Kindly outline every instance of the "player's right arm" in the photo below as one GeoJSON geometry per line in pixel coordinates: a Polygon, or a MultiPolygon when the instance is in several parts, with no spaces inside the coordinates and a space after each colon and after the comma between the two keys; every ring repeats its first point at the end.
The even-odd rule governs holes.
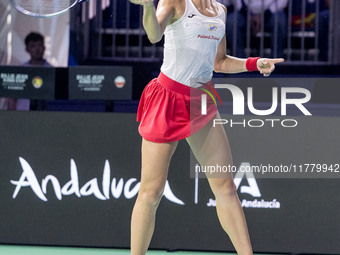
{"type": "Polygon", "coordinates": [[[167,25],[175,20],[178,12],[178,4],[180,0],[160,0],[157,7],[156,11],[153,0],[130,0],[131,3],[143,5],[143,25],[149,39],[151,43],[156,43],[161,40],[167,25]]]}

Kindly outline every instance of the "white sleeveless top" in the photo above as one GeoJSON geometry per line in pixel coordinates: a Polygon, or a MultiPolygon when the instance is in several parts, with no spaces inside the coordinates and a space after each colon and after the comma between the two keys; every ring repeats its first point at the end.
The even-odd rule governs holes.
{"type": "Polygon", "coordinates": [[[201,82],[207,82],[212,79],[215,56],[217,52],[217,48],[225,33],[225,12],[218,2],[218,15],[215,17],[209,17],[205,16],[198,11],[191,0],[186,0],[186,9],[184,15],[177,21],[167,26],[165,30],[164,55],[163,63],[161,67],[161,71],[170,78],[180,83],[193,87],[198,87],[202,85],[201,82]]]}

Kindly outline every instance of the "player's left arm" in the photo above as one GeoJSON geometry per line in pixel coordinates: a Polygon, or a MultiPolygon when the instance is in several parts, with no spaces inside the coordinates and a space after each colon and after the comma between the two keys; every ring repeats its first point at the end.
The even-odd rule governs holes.
{"type": "MultiPolygon", "coordinates": [[[[231,73],[238,73],[247,72],[248,70],[246,66],[247,59],[239,58],[227,55],[226,51],[227,47],[226,35],[225,34],[218,46],[217,52],[214,63],[214,72],[231,73]]],[[[278,63],[284,62],[283,58],[270,59],[264,58],[259,58],[256,63],[258,71],[265,76],[269,76],[273,72],[275,68],[275,64],[278,63]]],[[[225,11],[227,16],[227,11],[226,7],[222,5],[222,6],[225,11]]]]}

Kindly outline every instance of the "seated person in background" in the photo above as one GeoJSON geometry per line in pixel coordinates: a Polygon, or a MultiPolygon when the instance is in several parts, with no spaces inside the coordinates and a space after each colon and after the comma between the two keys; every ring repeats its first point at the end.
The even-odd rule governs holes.
{"type": "MultiPolygon", "coordinates": [[[[44,66],[49,67],[51,66],[44,58],[45,49],[44,38],[40,33],[32,32],[26,36],[25,41],[26,50],[29,55],[30,55],[30,59],[27,62],[23,63],[23,66],[44,66]]],[[[22,99],[8,98],[7,101],[7,110],[30,110],[30,100],[28,99],[22,99]]]]}
{"type": "Polygon", "coordinates": [[[44,58],[45,49],[44,38],[41,34],[35,32],[31,32],[26,36],[25,41],[26,50],[27,52],[30,56],[30,60],[29,60],[22,65],[26,66],[30,65],[41,66],[46,66],[50,67],[51,66],[44,58]]]}
{"type": "Polygon", "coordinates": [[[287,19],[286,14],[284,10],[288,4],[288,0],[243,0],[246,8],[250,11],[251,15],[251,25],[252,31],[255,35],[261,31],[261,27],[264,26],[264,31],[268,31],[271,35],[271,47],[272,51],[271,53],[271,57],[282,57],[283,55],[284,45],[286,40],[287,28],[287,19]],[[278,19],[277,28],[277,39],[276,46],[277,52],[273,52],[275,48],[274,45],[275,20],[276,14],[278,19]],[[261,24],[261,13],[264,12],[264,23],[266,24],[261,24]]]}
{"type": "MultiPolygon", "coordinates": [[[[330,0],[319,0],[319,16],[318,14],[319,21],[318,42],[319,54],[319,60],[324,61],[328,61],[328,53],[329,31],[329,12],[330,0]]],[[[316,10],[316,0],[307,0],[306,3],[305,8],[304,31],[316,31],[316,26],[315,24],[317,15],[316,10]]],[[[292,12],[292,31],[301,31],[303,22],[302,13],[302,0],[293,0],[292,7],[293,5],[292,12]]]]}
{"type": "Polygon", "coordinates": [[[231,51],[231,55],[236,56],[241,58],[245,58],[245,39],[244,39],[246,32],[246,20],[245,16],[242,12],[242,0],[216,0],[227,7],[227,13],[228,11],[227,18],[226,30],[227,42],[227,48],[231,51]],[[234,25],[236,21],[236,33],[234,33],[234,25]],[[234,35],[236,35],[236,40],[234,45],[234,35]]]}

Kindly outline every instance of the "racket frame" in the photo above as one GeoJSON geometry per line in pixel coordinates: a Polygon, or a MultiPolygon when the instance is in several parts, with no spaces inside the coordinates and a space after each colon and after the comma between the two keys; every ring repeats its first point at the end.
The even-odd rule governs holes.
{"type": "MultiPolygon", "coordinates": [[[[76,1],[68,7],[60,11],[48,14],[42,14],[31,12],[23,8],[14,1],[16,0],[11,0],[11,2],[15,9],[24,14],[32,17],[43,18],[47,18],[56,16],[62,14],[66,12],[72,8],[87,1],[89,0],[78,0],[76,1]]],[[[59,0],[54,0],[57,1],[61,1],[59,0]]]]}

